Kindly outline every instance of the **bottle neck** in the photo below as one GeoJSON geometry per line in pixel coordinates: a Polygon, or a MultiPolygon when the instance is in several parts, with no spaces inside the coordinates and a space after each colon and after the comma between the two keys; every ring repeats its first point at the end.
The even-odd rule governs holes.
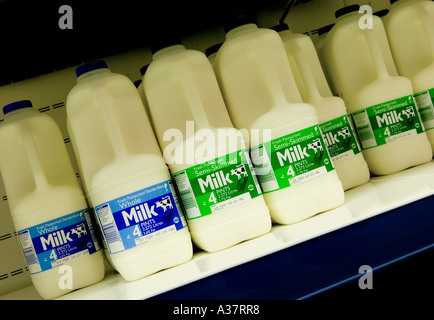
{"type": "Polygon", "coordinates": [[[84,80],[85,79],[87,79],[93,76],[105,73],[111,73],[111,70],[107,68],[99,68],[85,73],[81,75],[77,78],[77,83],[84,80]]]}
{"type": "Polygon", "coordinates": [[[241,25],[232,29],[226,33],[226,39],[228,40],[239,36],[243,34],[249,33],[253,31],[258,29],[258,27],[256,24],[252,23],[246,23],[248,24],[241,25]]]}
{"type": "Polygon", "coordinates": [[[171,55],[175,53],[181,52],[186,50],[185,46],[184,46],[180,44],[176,44],[176,45],[169,46],[161,49],[154,53],[153,56],[153,60],[157,60],[169,55],[171,55]]]}

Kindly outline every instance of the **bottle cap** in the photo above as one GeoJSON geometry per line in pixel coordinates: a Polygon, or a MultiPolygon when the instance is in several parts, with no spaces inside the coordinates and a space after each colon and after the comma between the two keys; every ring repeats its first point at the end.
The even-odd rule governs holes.
{"type": "Polygon", "coordinates": [[[105,68],[109,68],[104,60],[98,60],[96,61],[90,62],[82,65],[76,68],[76,74],[77,78],[82,75],[88,72],[98,69],[105,68]]]}
{"type": "Polygon", "coordinates": [[[20,100],[22,101],[17,101],[9,104],[3,107],[3,112],[6,116],[6,114],[19,109],[27,108],[31,108],[33,107],[31,101],[29,100],[20,100]]]}

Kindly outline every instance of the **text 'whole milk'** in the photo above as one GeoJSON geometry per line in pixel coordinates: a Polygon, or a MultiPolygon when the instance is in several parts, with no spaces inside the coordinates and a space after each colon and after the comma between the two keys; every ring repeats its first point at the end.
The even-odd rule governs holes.
{"type": "Polygon", "coordinates": [[[29,100],[23,100],[4,106],[5,119],[0,125],[0,169],[5,186],[12,217],[34,287],[44,299],[52,299],[77,289],[97,283],[104,278],[104,261],[86,201],[70,161],[60,129],[52,118],[35,110],[29,100]]]}
{"type": "Polygon", "coordinates": [[[271,219],[249,157],[249,153],[241,133],[234,129],[228,114],[212,67],[205,54],[199,51],[186,49],[178,39],[169,39],[165,42],[157,43],[152,45],[153,59],[143,79],[145,94],[147,98],[155,131],[162,150],[176,183],[185,211],[193,241],[201,249],[212,252],[224,249],[243,241],[265,234],[271,230],[271,219]]]}
{"type": "Polygon", "coordinates": [[[392,56],[382,21],[380,17],[371,14],[372,26],[368,27],[359,24],[360,17],[358,4],[342,8],[336,12],[337,21],[334,27],[330,30],[325,39],[322,51],[333,86],[341,98],[345,101],[348,112],[351,116],[361,144],[363,154],[371,172],[376,175],[382,175],[394,173],[409,167],[428,162],[432,157],[432,150],[421,121],[419,113],[416,107],[411,83],[409,79],[398,75],[392,56]]]}
{"type": "Polygon", "coordinates": [[[342,205],[344,201],[344,192],[330,158],[318,125],[318,118],[315,110],[311,105],[302,103],[285,51],[281,38],[274,30],[258,28],[250,14],[242,13],[232,19],[228,19],[226,26],[226,39],[215,57],[214,65],[221,89],[232,120],[237,129],[243,128],[250,132],[258,131],[259,135],[251,134],[249,141],[252,161],[261,184],[265,199],[272,218],[276,223],[289,224],[303,220],[316,214],[342,205]]]}
{"type": "Polygon", "coordinates": [[[414,95],[425,130],[434,151],[434,37],[434,4],[432,1],[420,0],[413,1],[404,0],[396,1],[391,1],[392,5],[390,10],[383,20],[394,60],[399,74],[410,79],[413,86],[414,95]]]}
{"type": "Polygon", "coordinates": [[[344,190],[358,186],[369,181],[370,177],[369,169],[361,151],[357,138],[350,120],[348,116],[344,101],[341,98],[333,96],[326,79],[319,60],[314,44],[309,36],[299,33],[293,33],[286,24],[281,24],[271,29],[278,31],[283,41],[290,65],[300,94],[303,101],[313,106],[317,110],[319,124],[326,146],[339,178],[342,183],[344,190]]]}
{"type": "Polygon", "coordinates": [[[83,179],[88,191],[97,220],[102,231],[105,246],[109,252],[111,262],[124,279],[131,281],[190,260],[192,256],[192,245],[190,235],[172,183],[170,175],[152,130],[139,94],[131,81],[125,76],[111,72],[104,61],[96,61],[77,68],[77,83],[69,93],[66,105],[70,134],[80,165],[83,179]]]}

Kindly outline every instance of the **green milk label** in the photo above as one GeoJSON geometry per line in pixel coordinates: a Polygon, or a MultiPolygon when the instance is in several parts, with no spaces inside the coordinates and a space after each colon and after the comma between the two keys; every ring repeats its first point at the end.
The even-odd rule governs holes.
{"type": "Polygon", "coordinates": [[[323,135],[324,141],[332,161],[335,163],[338,161],[342,160],[357,154],[361,152],[361,149],[358,143],[357,138],[351,123],[349,119],[348,115],[344,115],[320,124],[320,128],[323,135]]]}
{"type": "Polygon", "coordinates": [[[319,176],[335,169],[334,168],[318,125],[315,125],[256,146],[251,149],[251,156],[254,167],[264,193],[283,189],[319,176]]]}
{"type": "Polygon", "coordinates": [[[406,138],[424,132],[424,128],[421,121],[419,113],[417,109],[415,101],[412,95],[411,95],[386,102],[364,109],[358,111],[351,114],[358,136],[362,146],[362,150],[379,146],[398,140],[406,138]]]}
{"type": "Polygon", "coordinates": [[[414,94],[414,98],[415,98],[418,110],[425,130],[429,130],[434,128],[434,88],[429,90],[428,90],[414,94]]]}
{"type": "Polygon", "coordinates": [[[254,198],[262,194],[260,186],[253,169],[247,149],[243,149],[238,151],[177,172],[173,174],[182,202],[188,220],[199,218],[242,203],[254,198]]]}

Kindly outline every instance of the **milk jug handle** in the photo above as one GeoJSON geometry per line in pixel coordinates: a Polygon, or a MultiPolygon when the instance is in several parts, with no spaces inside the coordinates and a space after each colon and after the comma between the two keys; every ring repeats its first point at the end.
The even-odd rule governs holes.
{"type": "Polygon", "coordinates": [[[296,62],[297,66],[300,70],[300,75],[304,84],[305,89],[308,94],[311,100],[313,100],[321,97],[317,84],[313,76],[312,69],[307,60],[305,55],[303,51],[299,45],[295,43],[291,44],[292,49],[296,58],[296,62]]]}
{"type": "MultiPolygon", "coordinates": [[[[108,110],[100,110],[103,116],[103,121],[107,129],[106,132],[108,132],[108,137],[110,141],[116,158],[122,158],[128,156],[129,154],[125,145],[123,136],[118,122],[109,107],[108,110]]],[[[106,91],[102,88],[97,88],[101,92],[97,92],[96,96],[99,101],[98,105],[102,108],[102,106],[109,106],[112,104],[107,99],[106,91]]]]}
{"type": "Polygon", "coordinates": [[[376,39],[375,38],[374,29],[364,29],[363,32],[366,41],[373,61],[375,66],[375,70],[377,71],[377,78],[380,79],[386,79],[390,77],[385,64],[384,61],[380,46],[378,44],[376,39]]]}
{"type": "Polygon", "coordinates": [[[271,98],[274,102],[274,106],[280,106],[284,105],[288,102],[283,92],[284,92],[281,82],[280,82],[276,72],[270,72],[273,70],[273,66],[269,63],[267,58],[263,56],[262,51],[254,48],[254,50],[258,56],[259,67],[259,71],[262,73],[262,77],[265,81],[265,85],[266,85],[270,93],[271,98]]]}
{"type": "Polygon", "coordinates": [[[184,88],[183,92],[189,92],[185,96],[191,114],[194,115],[195,125],[196,130],[200,128],[210,128],[211,126],[204,110],[203,103],[194,80],[189,69],[185,65],[181,65],[179,75],[182,79],[181,84],[184,88]],[[194,106],[199,106],[195,108],[194,106]]]}
{"type": "Polygon", "coordinates": [[[433,17],[430,16],[427,11],[422,8],[418,6],[418,7],[414,9],[418,10],[422,21],[422,27],[424,31],[424,35],[429,46],[432,52],[434,53],[434,24],[433,17]]]}
{"type": "Polygon", "coordinates": [[[20,132],[27,156],[28,162],[30,166],[35,184],[36,190],[39,191],[44,191],[51,187],[47,180],[43,169],[41,165],[39,154],[37,149],[35,143],[34,139],[30,131],[29,124],[25,123],[21,125],[20,132]]]}

